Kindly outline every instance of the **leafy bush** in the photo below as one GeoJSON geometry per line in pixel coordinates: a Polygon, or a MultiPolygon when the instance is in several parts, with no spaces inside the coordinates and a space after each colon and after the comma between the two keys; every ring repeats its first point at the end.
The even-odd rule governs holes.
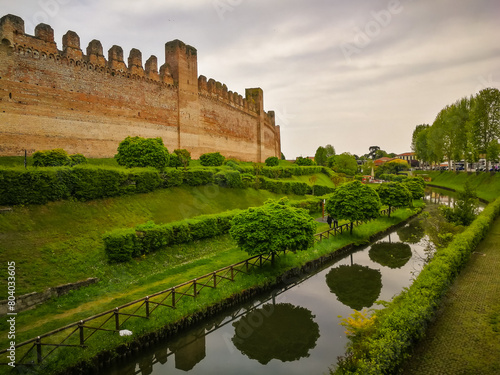
{"type": "Polygon", "coordinates": [[[84,155],[80,154],[72,154],[71,156],[70,154],[71,166],[72,166],[80,164],[85,164],[88,162],[86,157],[84,155]]]}
{"type": "Polygon", "coordinates": [[[241,174],[237,171],[223,171],[216,174],[215,173],[214,179],[215,183],[222,187],[235,188],[242,188],[243,186],[243,182],[241,176],[241,174]]]}
{"type": "Polygon", "coordinates": [[[177,157],[182,167],[186,168],[188,167],[191,160],[191,155],[189,151],[185,149],[175,149],[173,155],[174,153],[177,157]]]}
{"type": "Polygon", "coordinates": [[[165,168],[167,169],[163,169],[160,173],[160,176],[163,182],[163,187],[166,188],[183,185],[184,179],[184,175],[183,171],[178,170],[169,168],[165,168]]]}
{"type": "Polygon", "coordinates": [[[114,156],[120,166],[124,166],[129,168],[134,167],[148,167],[163,168],[169,166],[169,154],[167,148],[164,146],[162,138],[144,138],[135,136],[137,137],[128,137],[119,144],[118,149],[118,153],[114,156]]]}
{"type": "Polygon", "coordinates": [[[225,157],[218,152],[213,152],[215,153],[206,153],[201,155],[199,159],[202,166],[219,166],[223,165],[225,158],[225,157]]]}
{"type": "Polygon", "coordinates": [[[108,259],[112,262],[122,262],[131,260],[134,257],[140,255],[141,251],[141,245],[134,229],[120,229],[103,235],[103,239],[105,247],[105,251],[108,259]]]}
{"type": "Polygon", "coordinates": [[[169,159],[169,163],[168,167],[173,168],[183,167],[180,159],[175,153],[172,154],[170,154],[169,159]]]}
{"type": "Polygon", "coordinates": [[[48,202],[69,198],[71,195],[71,169],[67,167],[62,167],[54,168],[45,168],[27,169],[21,168],[0,168],[0,205],[33,204],[44,204],[48,202]]]}
{"type": "Polygon", "coordinates": [[[266,166],[270,167],[274,166],[278,166],[279,164],[279,159],[276,157],[268,157],[265,161],[266,166]]]}
{"type": "Polygon", "coordinates": [[[174,235],[173,234],[173,228],[168,225],[156,225],[154,222],[150,221],[145,224],[139,225],[135,228],[136,235],[141,243],[141,250],[145,253],[153,252],[158,250],[169,245],[173,242],[174,235]]]}
{"type": "Polygon", "coordinates": [[[183,171],[183,175],[184,183],[190,186],[197,186],[206,185],[214,182],[214,171],[209,169],[197,168],[194,168],[183,171]]]}
{"type": "Polygon", "coordinates": [[[42,151],[36,151],[33,155],[33,165],[36,167],[42,167],[63,166],[67,166],[71,165],[71,159],[67,152],[63,149],[57,149],[42,151]]]}
{"type": "Polygon", "coordinates": [[[308,158],[306,158],[299,156],[301,157],[297,157],[295,164],[301,166],[311,166],[315,164],[313,160],[308,158]]]}
{"type": "Polygon", "coordinates": [[[127,171],[116,168],[108,168],[89,166],[75,166],[72,170],[71,176],[72,180],[73,196],[78,199],[83,201],[106,197],[110,197],[122,195],[135,192],[135,182],[129,179],[127,171]]]}

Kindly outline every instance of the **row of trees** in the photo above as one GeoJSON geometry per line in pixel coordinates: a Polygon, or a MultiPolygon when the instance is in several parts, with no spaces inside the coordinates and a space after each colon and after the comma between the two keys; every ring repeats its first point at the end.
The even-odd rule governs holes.
{"type": "Polygon", "coordinates": [[[476,162],[481,158],[486,159],[488,170],[492,161],[497,161],[500,153],[500,146],[498,140],[500,136],[500,91],[495,88],[488,88],[480,91],[476,96],[464,97],[447,106],[440,111],[432,125],[424,124],[416,126],[412,136],[412,149],[416,154],[418,159],[429,164],[437,164],[447,159],[450,171],[453,167],[453,161],[465,160],[465,165],[476,162]]]}
{"type": "MultiPolygon", "coordinates": [[[[305,250],[314,244],[315,222],[306,210],[290,206],[289,198],[283,198],[278,201],[268,201],[263,206],[247,209],[233,218],[230,233],[240,248],[252,256],[263,254],[276,254],[281,251],[288,250],[292,251],[305,250]]],[[[382,204],[390,207],[388,208],[411,206],[413,199],[418,199],[424,196],[424,189],[425,183],[421,177],[408,179],[403,183],[396,182],[384,183],[374,188],[357,181],[353,181],[339,186],[327,201],[325,207],[329,215],[340,220],[347,220],[351,222],[350,230],[352,235],[353,222],[358,221],[366,221],[379,217],[382,204]]]]}

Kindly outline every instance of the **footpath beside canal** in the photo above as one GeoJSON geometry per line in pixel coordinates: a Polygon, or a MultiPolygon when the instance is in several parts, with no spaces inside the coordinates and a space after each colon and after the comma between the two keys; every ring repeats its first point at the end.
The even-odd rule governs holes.
{"type": "Polygon", "coordinates": [[[434,322],[430,326],[424,339],[416,346],[411,358],[400,372],[406,375],[439,374],[462,375],[460,374],[491,375],[500,373],[500,218],[497,218],[484,239],[473,253],[469,262],[455,281],[446,296],[434,322]]]}

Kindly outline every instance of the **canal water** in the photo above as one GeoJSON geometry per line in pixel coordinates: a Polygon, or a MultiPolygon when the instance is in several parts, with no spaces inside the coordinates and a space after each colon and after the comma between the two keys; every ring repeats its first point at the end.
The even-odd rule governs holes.
{"type": "MultiPolygon", "coordinates": [[[[190,374],[216,375],[233,374],[243,375],[268,374],[325,374],[334,364],[338,356],[344,355],[347,339],[343,328],[339,323],[356,309],[370,308],[375,309],[382,308],[375,302],[379,300],[389,301],[404,288],[409,286],[422,268],[432,248],[420,220],[416,218],[372,244],[321,268],[316,273],[292,280],[284,286],[182,333],[175,338],[156,345],[106,371],[110,375],[151,375],[190,374]]],[[[425,197],[428,203],[440,200],[440,204],[452,204],[452,199],[442,193],[429,193],[425,197]]]]}

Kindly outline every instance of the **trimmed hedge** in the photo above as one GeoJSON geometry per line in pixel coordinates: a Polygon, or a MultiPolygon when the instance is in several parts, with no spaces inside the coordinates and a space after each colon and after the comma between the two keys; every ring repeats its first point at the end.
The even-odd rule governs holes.
{"type": "Polygon", "coordinates": [[[228,232],[231,226],[231,219],[242,210],[234,210],[214,215],[206,215],[200,216],[190,219],[164,224],[156,224],[153,222],[142,224],[130,229],[120,229],[109,232],[103,235],[105,251],[109,261],[114,262],[123,262],[128,261],[135,257],[157,251],[170,245],[190,242],[196,240],[214,237],[228,232]]]}
{"type": "Polygon", "coordinates": [[[375,374],[383,374],[394,373],[409,355],[409,351],[414,343],[423,337],[428,324],[434,317],[441,300],[459,272],[468,261],[471,254],[486,234],[494,220],[500,213],[500,198],[486,207],[472,224],[462,233],[456,236],[447,248],[438,251],[430,263],[425,266],[413,284],[393,300],[386,308],[375,313],[377,323],[374,334],[369,337],[364,343],[362,352],[353,351],[353,358],[348,358],[345,363],[349,367],[354,364],[353,372],[345,372],[342,360],[336,373],[375,374]]]}
{"type": "MultiPolygon", "coordinates": [[[[215,183],[222,187],[235,188],[255,187],[278,193],[302,195],[311,194],[311,187],[304,182],[280,181],[276,178],[283,177],[288,178],[294,175],[309,175],[317,173],[328,173],[327,169],[321,166],[303,167],[264,167],[259,169],[261,174],[255,177],[256,169],[252,166],[241,166],[212,168],[191,168],[184,170],[169,168],[158,170],[154,168],[134,168],[130,169],[83,164],[69,167],[31,168],[10,168],[0,167],[0,205],[35,204],[43,204],[72,197],[84,201],[130,194],[151,192],[159,188],[166,188],[183,185],[197,186],[215,183]]],[[[324,186],[316,185],[313,194],[318,196],[330,193],[335,189],[324,186]]]]}

